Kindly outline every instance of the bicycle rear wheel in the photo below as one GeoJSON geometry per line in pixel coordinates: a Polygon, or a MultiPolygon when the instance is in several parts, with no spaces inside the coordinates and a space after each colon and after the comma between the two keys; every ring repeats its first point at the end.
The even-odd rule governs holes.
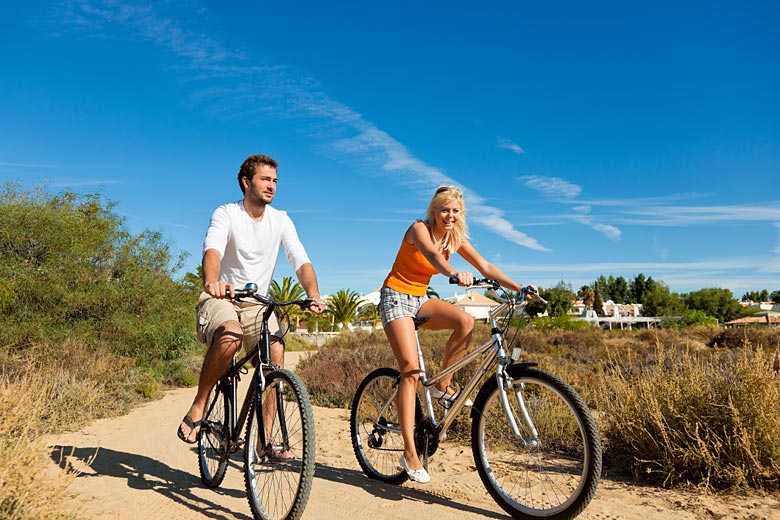
{"type": "Polygon", "coordinates": [[[601,471],[601,443],[595,423],[585,403],[572,387],[556,376],[535,368],[518,366],[509,368],[514,384],[507,392],[509,407],[521,434],[521,439],[514,436],[505,413],[496,378],[489,379],[479,393],[472,411],[472,449],[478,472],[484,484],[497,503],[514,518],[527,519],[543,518],[555,520],[570,519],[582,512],[595,494],[601,471]],[[538,435],[533,434],[523,416],[522,402],[538,435]]]}
{"type": "Polygon", "coordinates": [[[313,414],[308,394],[301,380],[292,372],[282,369],[270,373],[266,378],[266,386],[259,400],[264,424],[264,433],[260,431],[255,407],[258,402],[253,403],[249,414],[245,440],[245,482],[249,504],[255,519],[270,520],[295,520],[301,517],[309,496],[315,469],[315,435],[313,414]]]}
{"type": "MultiPolygon", "coordinates": [[[[350,430],[353,449],[359,463],[365,474],[371,478],[392,484],[401,484],[408,479],[406,472],[399,467],[399,461],[404,450],[404,445],[401,433],[396,404],[396,396],[400,372],[391,368],[379,368],[370,373],[360,384],[353,399],[350,420],[350,430]]],[[[416,398],[416,413],[418,421],[422,414],[419,398],[416,398]]]]}
{"type": "Polygon", "coordinates": [[[220,381],[210,393],[198,437],[198,454],[200,474],[203,482],[207,487],[216,488],[221,484],[225,476],[228,465],[230,437],[230,418],[232,414],[232,393],[224,382],[220,381]]]}

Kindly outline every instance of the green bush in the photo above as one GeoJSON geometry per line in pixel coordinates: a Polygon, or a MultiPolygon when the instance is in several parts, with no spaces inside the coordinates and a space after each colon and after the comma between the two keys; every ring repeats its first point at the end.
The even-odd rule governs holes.
{"type": "Polygon", "coordinates": [[[0,192],[0,304],[7,319],[0,331],[0,343],[22,349],[35,345],[55,345],[68,339],[76,339],[86,345],[105,349],[117,355],[131,358],[142,367],[174,361],[195,347],[193,306],[195,298],[191,287],[175,280],[173,274],[180,267],[181,258],[175,258],[159,233],[146,231],[134,236],[126,230],[121,219],[112,213],[113,205],[96,195],[80,195],[70,192],[51,194],[42,189],[23,191],[7,184],[0,192]]]}

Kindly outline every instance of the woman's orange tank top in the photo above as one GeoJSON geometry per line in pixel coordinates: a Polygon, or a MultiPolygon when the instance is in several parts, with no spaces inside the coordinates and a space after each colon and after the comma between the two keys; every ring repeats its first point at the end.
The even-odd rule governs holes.
{"type": "MultiPolygon", "coordinates": [[[[432,275],[439,273],[414,244],[407,243],[404,237],[393,265],[389,274],[385,280],[383,285],[397,291],[415,296],[425,296],[432,275]]],[[[444,256],[449,261],[449,252],[445,251],[444,256]]]]}

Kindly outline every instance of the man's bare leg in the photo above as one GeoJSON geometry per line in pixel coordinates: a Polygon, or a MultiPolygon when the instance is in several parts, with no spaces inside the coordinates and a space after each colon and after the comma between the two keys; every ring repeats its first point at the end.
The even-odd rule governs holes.
{"type": "MultiPolygon", "coordinates": [[[[226,372],[234,355],[241,346],[243,335],[242,329],[239,323],[235,321],[227,321],[215,333],[213,342],[205,355],[200,375],[197,393],[186,415],[194,423],[201,420],[211,390],[218,381],[226,372]]],[[[185,439],[189,442],[194,442],[199,431],[199,426],[191,428],[183,421],[179,427],[185,439]]]]}

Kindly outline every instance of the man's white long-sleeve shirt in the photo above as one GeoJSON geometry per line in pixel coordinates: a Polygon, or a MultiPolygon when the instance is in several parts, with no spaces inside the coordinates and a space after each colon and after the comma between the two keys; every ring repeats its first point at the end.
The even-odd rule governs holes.
{"type": "Polygon", "coordinates": [[[257,283],[259,294],[267,294],[274,272],[280,247],[284,250],[286,256],[294,271],[310,261],[302,244],[292,221],[287,213],[266,205],[262,220],[258,221],[253,220],[244,209],[243,201],[220,205],[212,215],[203,245],[203,254],[209,249],[215,249],[221,256],[220,280],[230,283],[237,288],[243,288],[247,282],[257,283]]]}

